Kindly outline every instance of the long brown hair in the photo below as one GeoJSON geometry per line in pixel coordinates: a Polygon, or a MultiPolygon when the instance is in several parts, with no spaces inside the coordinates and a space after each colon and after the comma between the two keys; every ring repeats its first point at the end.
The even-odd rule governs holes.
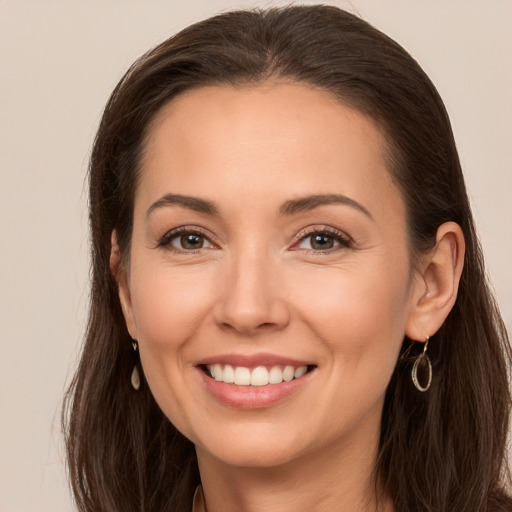
{"type": "MultiPolygon", "coordinates": [[[[400,357],[387,391],[382,418],[380,450],[374,471],[399,512],[468,512],[512,510],[512,502],[507,496],[506,438],[510,404],[507,369],[512,354],[505,328],[486,282],[483,263],[449,119],[438,92],[420,67],[399,45],[361,19],[337,8],[317,5],[230,12],[195,24],[159,45],[135,62],[116,87],[107,105],[95,141],[89,168],[92,275],[89,320],[81,362],[67,394],[63,417],[71,482],[79,510],[89,512],[188,511],[199,476],[193,445],[175,429],[156,404],[144,380],[138,394],[130,390],[129,377],[133,362],[131,343],[120,308],[116,286],[109,267],[111,233],[115,228],[123,257],[129,255],[135,186],[146,134],[156,112],[184,90],[210,85],[245,85],[275,79],[305,83],[326,90],[342,101],[371,116],[380,126],[387,140],[388,168],[406,202],[412,259],[433,245],[439,225],[452,220],[462,227],[466,244],[465,263],[456,304],[447,319],[428,345],[435,378],[428,393],[416,392],[410,378],[410,357],[400,357]]],[[[402,355],[412,346],[410,340],[404,339],[402,355]]]]}

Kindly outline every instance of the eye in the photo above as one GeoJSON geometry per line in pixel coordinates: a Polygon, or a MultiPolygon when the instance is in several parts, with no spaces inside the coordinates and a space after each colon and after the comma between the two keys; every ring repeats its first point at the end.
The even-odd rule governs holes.
{"type": "Polygon", "coordinates": [[[159,246],[167,247],[177,251],[195,251],[207,248],[213,248],[215,247],[205,235],[199,231],[186,228],[179,228],[168,233],[163,237],[159,243],[159,246]]]}
{"type": "Polygon", "coordinates": [[[303,242],[307,242],[311,249],[318,250],[326,250],[334,248],[337,242],[332,236],[320,233],[316,233],[307,237],[303,242]]]}
{"type": "Polygon", "coordinates": [[[193,250],[199,249],[204,247],[205,241],[204,236],[192,233],[188,234],[184,234],[179,236],[174,237],[170,242],[172,246],[178,248],[178,249],[193,250]]]}
{"type": "Polygon", "coordinates": [[[302,235],[299,241],[294,245],[293,249],[304,249],[315,252],[329,252],[344,247],[349,247],[351,244],[350,239],[344,234],[336,230],[336,231],[324,228],[320,230],[314,230],[302,235]]]}

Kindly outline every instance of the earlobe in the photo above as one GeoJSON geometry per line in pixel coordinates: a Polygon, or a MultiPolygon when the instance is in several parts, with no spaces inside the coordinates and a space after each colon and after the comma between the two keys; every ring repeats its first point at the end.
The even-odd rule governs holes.
{"type": "Polygon", "coordinates": [[[122,261],[122,258],[118,242],[116,230],[114,230],[111,235],[110,271],[117,285],[117,290],[123,314],[129,334],[133,339],[137,339],[136,325],[135,324],[128,280],[128,273],[126,268],[122,261]]]}
{"type": "Polygon", "coordinates": [[[465,247],[464,238],[462,231],[459,225],[453,222],[448,222],[443,224],[438,228],[435,247],[426,255],[421,267],[417,272],[412,298],[411,308],[406,327],[406,334],[411,340],[424,341],[427,336],[432,336],[442,325],[456,301],[459,283],[463,268],[465,247]]]}

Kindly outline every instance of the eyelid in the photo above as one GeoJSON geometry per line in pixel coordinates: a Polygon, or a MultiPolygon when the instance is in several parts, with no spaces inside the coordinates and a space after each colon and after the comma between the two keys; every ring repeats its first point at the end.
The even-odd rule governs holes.
{"type": "MultiPolygon", "coordinates": [[[[202,236],[212,245],[216,248],[220,246],[213,240],[213,236],[203,228],[193,225],[183,225],[169,230],[162,236],[158,240],[156,248],[162,248],[176,252],[190,253],[195,251],[189,250],[181,250],[171,245],[171,241],[178,236],[185,234],[193,234],[202,236]]],[[[202,250],[210,248],[199,248],[195,252],[202,250]]]]}
{"type": "MultiPolygon", "coordinates": [[[[319,250],[309,249],[309,251],[321,254],[325,254],[352,246],[354,242],[348,234],[343,231],[328,225],[314,225],[303,228],[295,236],[289,250],[305,250],[296,246],[308,237],[314,234],[321,234],[329,236],[335,239],[340,244],[337,247],[324,250],[319,250]]],[[[159,238],[155,248],[161,248],[180,253],[190,253],[195,251],[190,250],[180,249],[172,245],[171,241],[177,237],[184,234],[193,234],[202,236],[215,248],[219,248],[219,244],[214,239],[211,233],[199,226],[193,225],[183,225],[166,231],[164,235],[159,238]]],[[[196,252],[206,249],[210,249],[210,247],[204,247],[196,250],[196,252]]]]}
{"type": "Polygon", "coordinates": [[[340,247],[323,250],[324,251],[310,249],[309,251],[321,254],[325,254],[342,249],[353,246],[354,242],[352,238],[345,232],[327,225],[313,225],[302,229],[295,237],[290,249],[293,250],[307,250],[309,249],[297,248],[296,246],[308,237],[314,234],[323,234],[332,237],[340,243],[340,247]]]}

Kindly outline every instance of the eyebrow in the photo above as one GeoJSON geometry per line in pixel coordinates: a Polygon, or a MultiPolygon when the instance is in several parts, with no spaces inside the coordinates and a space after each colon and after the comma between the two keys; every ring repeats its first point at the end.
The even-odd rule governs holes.
{"type": "Polygon", "coordinates": [[[312,195],[286,201],[280,208],[280,214],[284,216],[289,216],[298,213],[312,210],[321,206],[336,204],[346,205],[355,208],[373,220],[373,216],[371,214],[363,205],[352,199],[343,195],[335,194],[320,194],[316,195],[312,195]]]}
{"type": "MultiPolygon", "coordinates": [[[[279,214],[283,216],[290,216],[299,213],[309,211],[322,206],[336,204],[346,205],[355,208],[373,220],[371,213],[362,205],[356,201],[343,195],[335,194],[318,194],[298,198],[287,201],[280,207],[279,214]]],[[[201,213],[213,216],[220,216],[220,210],[214,202],[196,197],[169,193],[165,195],[151,205],[148,209],[146,215],[148,216],[155,210],[163,207],[176,205],[201,213]]]]}
{"type": "Polygon", "coordinates": [[[169,193],[165,195],[151,205],[148,209],[146,215],[148,216],[155,210],[163,207],[176,205],[201,213],[213,216],[219,216],[220,214],[219,210],[215,203],[211,201],[195,197],[169,193]]]}

